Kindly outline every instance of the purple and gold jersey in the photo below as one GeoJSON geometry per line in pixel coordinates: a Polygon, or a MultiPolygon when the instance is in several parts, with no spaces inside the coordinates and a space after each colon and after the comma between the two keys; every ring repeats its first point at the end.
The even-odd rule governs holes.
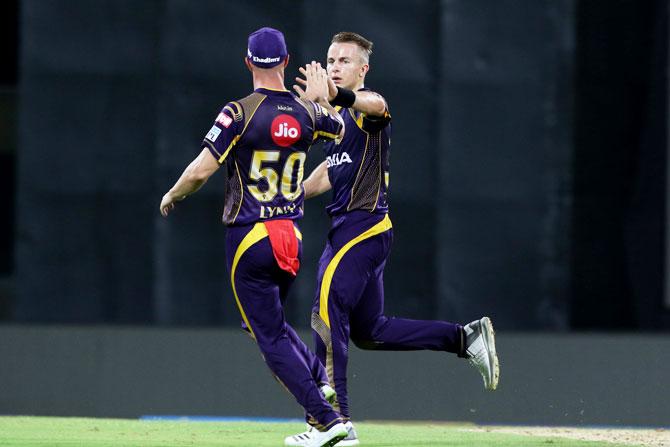
{"type": "Polygon", "coordinates": [[[341,215],[354,210],[363,210],[377,214],[384,214],[388,212],[387,196],[389,173],[389,153],[391,129],[390,123],[391,119],[388,110],[383,117],[369,117],[351,108],[347,109],[336,107],[344,121],[346,132],[341,142],[329,142],[324,145],[329,178],[333,191],[332,202],[325,208],[331,216],[341,215]]]}
{"type": "Polygon", "coordinates": [[[228,103],[219,114],[204,140],[202,146],[207,148],[220,164],[226,163],[227,182],[223,222],[228,225],[241,225],[273,219],[297,219],[303,216],[304,192],[302,186],[305,159],[310,146],[319,139],[333,140],[338,137],[342,125],[335,117],[331,116],[318,104],[300,99],[289,91],[281,91],[259,88],[245,98],[228,103]]]}

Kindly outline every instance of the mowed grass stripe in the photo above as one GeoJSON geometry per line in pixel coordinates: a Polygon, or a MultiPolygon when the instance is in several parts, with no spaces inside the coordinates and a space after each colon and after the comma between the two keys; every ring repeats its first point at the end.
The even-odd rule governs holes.
{"type": "MultiPolygon", "coordinates": [[[[284,437],[304,430],[304,425],[289,423],[205,422],[144,421],[116,419],[34,417],[6,417],[0,417],[0,446],[23,447],[177,447],[189,446],[248,447],[282,446],[284,437]]],[[[365,423],[356,424],[362,446],[379,447],[385,446],[410,447],[420,446],[479,447],[499,446],[506,447],[531,447],[546,446],[573,447],[618,446],[611,443],[588,442],[557,438],[520,436],[506,434],[469,432],[460,430],[464,426],[428,423],[423,424],[365,423]]]]}

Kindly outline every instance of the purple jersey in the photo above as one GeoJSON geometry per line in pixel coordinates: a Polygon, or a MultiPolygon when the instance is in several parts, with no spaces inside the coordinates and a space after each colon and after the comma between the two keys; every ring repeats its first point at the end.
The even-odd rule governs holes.
{"type": "Polygon", "coordinates": [[[364,210],[371,213],[384,214],[388,212],[387,196],[389,173],[389,153],[391,129],[390,123],[391,119],[388,110],[383,117],[369,117],[351,108],[347,109],[336,107],[344,121],[346,130],[341,142],[329,142],[324,145],[329,179],[333,189],[332,203],[325,208],[331,216],[340,215],[352,210],[364,210]]]}
{"type": "Polygon", "coordinates": [[[202,143],[221,164],[226,163],[227,184],[223,222],[228,225],[241,225],[273,219],[297,219],[303,216],[304,192],[302,186],[305,159],[310,146],[319,139],[333,140],[337,138],[342,126],[335,117],[331,116],[318,104],[300,99],[290,92],[259,88],[246,98],[228,103],[222,110],[202,143]]]}

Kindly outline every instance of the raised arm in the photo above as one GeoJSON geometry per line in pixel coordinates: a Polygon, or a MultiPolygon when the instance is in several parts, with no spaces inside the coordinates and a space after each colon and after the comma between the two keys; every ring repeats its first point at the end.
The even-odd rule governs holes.
{"type": "MultiPolygon", "coordinates": [[[[327,102],[332,105],[337,105],[348,108],[352,107],[368,116],[375,117],[384,117],[387,112],[387,105],[386,101],[380,94],[370,91],[356,91],[337,86],[332,79],[326,77],[328,86],[327,102]]],[[[296,77],[296,81],[304,86],[308,85],[306,79],[296,77]]],[[[305,93],[295,85],[294,88],[302,97],[305,93]]],[[[300,67],[300,72],[306,76],[306,70],[300,67]]],[[[323,103],[314,99],[316,101],[326,108],[323,103]]],[[[320,64],[316,64],[321,68],[320,64]]]]}
{"type": "Polygon", "coordinates": [[[304,75],[306,79],[298,78],[295,79],[304,86],[304,89],[297,85],[292,86],[301,99],[306,99],[314,102],[318,104],[329,113],[332,118],[339,122],[341,126],[338,136],[340,139],[343,138],[345,130],[344,123],[340,116],[328,100],[329,91],[329,87],[328,83],[329,79],[326,70],[322,68],[320,63],[313,61],[311,63],[299,68],[300,73],[304,75]]]}
{"type": "Polygon", "coordinates": [[[351,107],[369,116],[383,117],[387,112],[387,104],[384,98],[378,93],[370,91],[355,91],[336,86],[332,79],[328,78],[328,100],[331,104],[340,105],[347,108],[351,107]]]}

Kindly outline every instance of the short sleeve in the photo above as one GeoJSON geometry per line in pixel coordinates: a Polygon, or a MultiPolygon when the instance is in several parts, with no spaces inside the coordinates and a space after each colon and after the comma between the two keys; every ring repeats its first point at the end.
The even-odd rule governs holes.
{"type": "Polygon", "coordinates": [[[210,152],[217,160],[220,165],[224,163],[230,151],[235,145],[239,139],[241,131],[241,113],[237,112],[241,109],[234,103],[228,103],[221,111],[216,118],[212,126],[207,133],[202,143],[202,148],[208,148],[210,152]]]}
{"type": "Polygon", "coordinates": [[[380,97],[384,100],[385,106],[384,116],[372,116],[364,115],[362,123],[362,128],[367,132],[371,133],[375,133],[380,131],[390,124],[391,120],[391,116],[388,109],[388,105],[383,97],[376,92],[372,92],[380,97]]]}
{"type": "Polygon", "coordinates": [[[386,127],[391,121],[391,115],[386,110],[384,116],[369,116],[365,115],[363,118],[363,130],[370,133],[375,133],[380,131],[386,127]]]}
{"type": "Polygon", "coordinates": [[[318,104],[316,103],[311,103],[315,111],[315,124],[313,141],[320,139],[333,140],[338,138],[343,125],[339,119],[318,104]]]}

